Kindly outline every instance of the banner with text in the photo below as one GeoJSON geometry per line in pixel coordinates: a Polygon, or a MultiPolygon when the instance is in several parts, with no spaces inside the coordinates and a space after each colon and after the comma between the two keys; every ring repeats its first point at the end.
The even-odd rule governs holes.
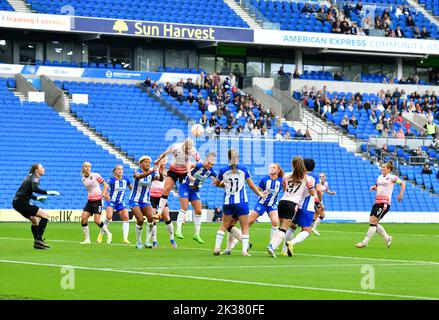
{"type": "Polygon", "coordinates": [[[86,32],[136,36],[158,38],[210,41],[244,42],[253,43],[253,31],[252,29],[209,26],[169,23],[108,19],[102,19],[82,17],[75,17],[72,30],[86,32]]]}
{"type": "Polygon", "coordinates": [[[258,44],[287,46],[325,48],[333,49],[366,51],[400,53],[425,54],[439,55],[439,41],[433,40],[415,39],[380,37],[366,36],[359,36],[332,34],[317,33],[309,32],[286,31],[266,30],[255,30],[254,38],[254,42],[258,44]]]}
{"type": "Polygon", "coordinates": [[[40,14],[19,12],[11,11],[0,11],[0,27],[14,28],[25,29],[46,30],[59,31],[71,31],[71,17],[64,15],[40,14]]]}

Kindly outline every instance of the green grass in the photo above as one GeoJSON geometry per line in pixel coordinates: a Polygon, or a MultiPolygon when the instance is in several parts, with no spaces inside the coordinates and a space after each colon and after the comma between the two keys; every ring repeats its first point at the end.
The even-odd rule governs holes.
{"type": "MultiPolygon", "coordinates": [[[[364,224],[323,224],[319,227],[320,237],[313,236],[295,247],[295,254],[292,258],[284,257],[272,258],[265,252],[270,228],[268,224],[257,224],[251,228],[252,257],[240,256],[240,244],[230,256],[216,256],[212,254],[218,224],[203,224],[202,236],[206,243],[201,245],[192,240],[193,224],[183,225],[184,240],[177,239],[179,247],[176,251],[170,247],[167,233],[163,222],[158,225],[158,237],[160,248],[138,250],[132,245],[121,245],[121,224],[113,223],[109,226],[113,234],[113,245],[102,244],[80,245],[82,234],[80,224],[58,223],[49,223],[45,236],[52,249],[46,251],[33,249],[29,223],[0,223],[0,299],[197,299],[393,299],[439,298],[439,237],[436,224],[385,224],[387,231],[394,236],[392,247],[387,249],[382,238],[377,234],[366,249],[356,249],[354,244],[362,240],[368,226],[364,224]],[[61,268],[68,265],[74,267],[74,290],[62,290],[61,285],[62,277],[61,268]],[[361,271],[365,264],[374,268],[374,289],[362,289],[361,282],[365,275],[361,271]]],[[[90,223],[92,241],[96,239],[97,227],[90,223]]],[[[134,224],[130,224],[130,240],[134,243],[134,224]]]]}

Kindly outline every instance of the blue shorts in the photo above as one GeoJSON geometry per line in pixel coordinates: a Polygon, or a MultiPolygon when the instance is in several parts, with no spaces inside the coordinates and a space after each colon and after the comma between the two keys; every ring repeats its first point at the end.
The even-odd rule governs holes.
{"type": "Polygon", "coordinates": [[[186,198],[190,201],[201,200],[199,192],[199,190],[195,190],[188,186],[184,184],[180,184],[179,189],[179,194],[180,198],[186,198]]]}
{"type": "Polygon", "coordinates": [[[249,213],[249,208],[248,203],[244,202],[246,203],[232,204],[226,205],[225,203],[223,206],[223,214],[226,215],[237,215],[235,216],[248,215],[249,213]]]}
{"type": "Polygon", "coordinates": [[[253,211],[254,211],[258,213],[261,217],[266,211],[268,215],[271,211],[277,211],[277,205],[273,206],[266,206],[262,204],[258,203],[254,206],[253,211]]]}
{"type": "Polygon", "coordinates": [[[299,209],[293,221],[293,222],[303,228],[304,227],[309,227],[312,225],[314,216],[314,212],[302,209],[299,209]]]}
{"type": "Polygon", "coordinates": [[[107,202],[107,207],[111,207],[115,210],[114,211],[118,212],[124,210],[122,209],[126,209],[126,206],[124,202],[114,203],[116,202],[109,202],[108,204],[107,202]]]}
{"type": "Polygon", "coordinates": [[[136,201],[131,200],[129,201],[129,205],[131,208],[136,207],[140,207],[138,208],[142,209],[147,206],[151,206],[151,203],[138,202],[136,201]]]}

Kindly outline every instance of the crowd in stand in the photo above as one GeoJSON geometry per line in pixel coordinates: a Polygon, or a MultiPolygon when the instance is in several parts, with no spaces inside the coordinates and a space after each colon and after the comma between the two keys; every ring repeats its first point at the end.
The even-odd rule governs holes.
{"type": "Polygon", "coordinates": [[[393,16],[400,20],[400,16],[405,16],[405,22],[406,26],[411,28],[413,32],[413,37],[417,39],[428,39],[431,35],[425,26],[420,27],[416,25],[411,12],[407,5],[401,5],[397,7],[393,15],[388,8],[384,9],[382,13],[374,16],[367,15],[367,11],[361,0],[355,4],[351,4],[350,1],[345,1],[341,10],[338,9],[336,4],[332,4],[329,8],[325,9],[324,6],[318,8],[315,4],[306,3],[300,12],[307,16],[313,15],[323,24],[327,21],[331,23],[332,27],[332,33],[352,35],[369,35],[371,29],[382,30],[386,37],[392,37],[405,38],[404,31],[392,19],[393,16]],[[351,21],[352,13],[361,18],[361,26],[357,26],[357,22],[351,21]]]}
{"type": "MultiPolygon", "coordinates": [[[[372,101],[363,98],[361,93],[358,92],[348,100],[344,95],[342,96],[333,95],[331,100],[328,98],[326,86],[321,90],[317,90],[313,87],[310,89],[305,85],[300,94],[305,105],[308,105],[308,100],[312,99],[314,103],[314,111],[324,118],[327,118],[329,113],[334,114],[340,111],[343,112],[348,110],[352,112],[356,110],[360,111],[364,108],[371,123],[375,125],[377,131],[384,137],[395,137],[403,139],[406,137],[414,135],[410,128],[410,123],[402,118],[402,112],[416,113],[428,120],[428,123],[420,131],[420,137],[430,136],[434,137],[437,134],[436,127],[433,123],[434,119],[439,119],[439,111],[436,93],[427,91],[423,94],[417,92],[413,92],[408,95],[404,90],[399,90],[397,87],[394,92],[381,90],[377,93],[377,99],[372,101]],[[392,130],[395,124],[399,124],[398,130],[392,130]]],[[[358,122],[353,113],[350,119],[346,114],[342,120],[341,127],[347,131],[349,125],[357,128],[358,122]]]]}
{"type": "MultiPolygon", "coordinates": [[[[280,118],[276,114],[273,108],[266,107],[258,100],[242,91],[237,88],[234,75],[228,75],[223,81],[220,76],[215,73],[211,76],[202,72],[194,81],[189,77],[185,83],[183,79],[176,83],[167,82],[164,86],[160,83],[151,81],[148,77],[143,84],[152,88],[158,97],[165,93],[173,98],[182,104],[187,101],[192,108],[197,108],[203,116],[199,119],[199,123],[205,128],[206,134],[212,137],[218,137],[222,134],[233,135],[250,134],[254,137],[268,137],[269,130],[279,130],[282,124],[280,118]],[[202,94],[202,89],[206,90],[207,96],[202,94]],[[194,88],[198,93],[194,95],[194,88]],[[245,118],[245,122],[239,120],[245,118]],[[184,89],[187,89],[186,94],[184,89]]],[[[287,129],[281,139],[276,135],[277,140],[283,140],[298,139],[311,140],[311,136],[309,132],[302,133],[300,130],[291,136],[287,129]]]]}

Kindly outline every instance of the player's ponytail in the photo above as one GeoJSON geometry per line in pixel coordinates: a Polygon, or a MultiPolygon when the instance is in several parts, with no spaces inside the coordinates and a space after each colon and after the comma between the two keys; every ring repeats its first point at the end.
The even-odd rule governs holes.
{"type": "Polygon", "coordinates": [[[29,170],[29,175],[32,175],[38,168],[40,164],[38,163],[34,163],[29,170]]]}
{"type": "Polygon", "coordinates": [[[292,161],[293,170],[292,177],[294,183],[301,183],[301,182],[305,177],[306,173],[306,169],[302,158],[300,157],[294,157],[292,161]]]}
{"type": "Polygon", "coordinates": [[[235,174],[237,170],[237,166],[239,161],[239,156],[236,151],[237,150],[231,149],[229,149],[228,154],[228,159],[231,167],[235,174]]]}

